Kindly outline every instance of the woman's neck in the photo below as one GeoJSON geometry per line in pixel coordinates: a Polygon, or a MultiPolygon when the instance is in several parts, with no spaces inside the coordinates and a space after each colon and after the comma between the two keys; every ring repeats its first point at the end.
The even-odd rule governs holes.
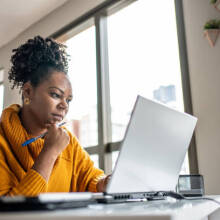
{"type": "Polygon", "coordinates": [[[27,107],[22,107],[20,113],[19,111],[19,116],[22,124],[23,126],[26,130],[29,135],[33,136],[37,136],[43,133],[47,130],[46,128],[42,128],[39,123],[38,120],[35,119],[35,117],[33,117],[31,113],[27,107]]]}

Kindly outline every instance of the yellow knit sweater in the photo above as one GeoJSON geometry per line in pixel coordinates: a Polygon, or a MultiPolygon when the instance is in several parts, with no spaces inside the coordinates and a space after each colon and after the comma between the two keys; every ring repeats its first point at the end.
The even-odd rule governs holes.
{"type": "Polygon", "coordinates": [[[76,138],[69,132],[70,139],[70,143],[58,157],[54,165],[49,181],[47,183],[45,180],[39,173],[32,169],[35,160],[41,151],[44,143],[44,139],[39,139],[25,147],[20,146],[22,143],[30,138],[30,137],[22,125],[18,116],[18,113],[20,109],[20,105],[12,105],[5,109],[2,114],[0,124],[0,195],[16,195],[35,196],[40,193],[51,192],[68,192],[87,191],[96,192],[96,186],[98,181],[103,175],[103,171],[95,167],[87,152],[80,146],[76,138]]]}

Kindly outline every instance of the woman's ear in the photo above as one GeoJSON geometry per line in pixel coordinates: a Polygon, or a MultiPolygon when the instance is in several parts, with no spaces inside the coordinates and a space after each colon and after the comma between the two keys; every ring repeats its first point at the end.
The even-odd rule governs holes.
{"type": "Polygon", "coordinates": [[[23,102],[24,100],[28,100],[31,101],[33,96],[33,87],[30,82],[31,81],[29,81],[25,83],[22,88],[22,98],[23,102]]]}

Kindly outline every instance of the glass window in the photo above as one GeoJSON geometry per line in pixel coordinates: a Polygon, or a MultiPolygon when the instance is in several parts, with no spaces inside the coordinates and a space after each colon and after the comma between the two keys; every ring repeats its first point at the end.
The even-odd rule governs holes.
{"type": "Polygon", "coordinates": [[[94,164],[95,167],[99,168],[99,158],[97,154],[93,154],[89,156],[91,157],[90,158],[93,160],[94,164]]]}
{"type": "MultiPolygon", "coordinates": [[[[151,99],[157,100],[181,111],[184,111],[180,66],[178,44],[174,1],[163,1],[165,0],[153,1],[139,0],[109,17],[108,22],[109,65],[111,107],[112,135],[112,141],[115,142],[123,139],[126,127],[136,98],[138,94],[151,99]]],[[[185,163],[184,167],[188,167],[185,163]]]]}
{"type": "Polygon", "coordinates": [[[97,145],[98,141],[97,128],[97,99],[96,66],[96,59],[95,36],[95,30],[94,26],[89,28],[78,34],[66,41],[66,44],[68,48],[68,52],[71,57],[71,61],[69,65],[69,76],[72,83],[73,93],[73,101],[71,102],[69,112],[67,116],[67,119],[73,122],[68,124],[69,129],[76,135],[80,142],[83,147],[87,147],[97,145]]]}
{"type": "MultiPolygon", "coordinates": [[[[174,1],[165,1],[161,0],[155,1],[138,0],[120,4],[111,5],[107,6],[96,13],[80,19],[77,25],[73,24],[73,28],[57,38],[68,45],[68,52],[71,57],[69,72],[70,79],[73,86],[73,98],[67,118],[70,120],[68,127],[77,137],[82,146],[91,154],[96,165],[100,160],[100,168],[104,169],[109,172],[114,166],[118,156],[119,145],[124,136],[125,130],[127,126],[135,100],[138,94],[148,98],[156,100],[184,112],[179,55],[176,24],[175,7],[174,1]],[[111,108],[111,121],[106,120],[106,128],[111,130],[104,130],[100,138],[105,139],[98,142],[98,124],[99,122],[102,130],[102,119],[98,122],[97,111],[97,96],[106,99],[99,108],[106,109],[111,108]],[[110,79],[110,103],[108,103],[108,82],[99,81],[102,85],[97,87],[96,64],[96,55],[102,71],[98,72],[97,75],[110,73],[105,77],[110,79]],[[107,151],[102,144],[107,141],[114,142],[119,142],[109,151],[112,151],[112,163],[110,162],[107,151]],[[107,30],[106,27],[105,16],[102,10],[107,11],[107,30]],[[108,49],[108,56],[99,57],[106,53],[105,49],[108,49]],[[101,50],[96,53],[96,39],[98,43],[97,48],[101,50]],[[108,41],[102,38],[108,35],[108,41]],[[105,93],[102,89],[106,88],[105,93]],[[109,63],[109,72],[107,68],[109,63]],[[94,148],[87,149],[92,146],[94,148]]],[[[188,158],[186,158],[181,172],[188,173],[189,169],[188,158]]]]}
{"type": "Polygon", "coordinates": [[[119,151],[115,151],[113,152],[112,153],[112,171],[114,168],[119,154],[119,151]]]}

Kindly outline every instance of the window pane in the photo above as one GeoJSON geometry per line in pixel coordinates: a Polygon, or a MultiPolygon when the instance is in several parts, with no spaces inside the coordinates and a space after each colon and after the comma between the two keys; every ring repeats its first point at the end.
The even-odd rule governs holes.
{"type": "Polygon", "coordinates": [[[157,100],[181,111],[184,111],[182,88],[178,46],[174,1],[166,1],[162,0],[154,1],[139,0],[137,1],[108,18],[109,61],[110,85],[112,132],[112,141],[115,142],[123,139],[126,127],[136,98],[138,94],[151,99],[157,100]],[[160,15],[156,17],[155,12],[160,15]]]}
{"type": "Polygon", "coordinates": [[[97,93],[96,86],[97,88],[96,79],[96,63],[95,36],[95,29],[93,25],[92,27],[82,32],[68,40],[66,44],[68,48],[67,50],[71,57],[71,61],[69,65],[69,76],[72,83],[73,91],[73,100],[70,106],[69,112],[66,118],[74,121],[68,126],[77,137],[83,147],[87,147],[97,145],[98,136],[97,135],[97,93]]]}
{"type": "Polygon", "coordinates": [[[146,97],[160,101],[183,111],[183,101],[179,60],[175,16],[174,2],[161,0],[157,1],[151,1],[140,0],[108,18],[109,57],[111,105],[112,109],[113,141],[118,141],[122,139],[134,103],[137,95],[140,94],[146,97]],[[161,16],[154,16],[156,11],[161,16]],[[163,22],[161,20],[162,16],[163,22]]]}
{"type": "Polygon", "coordinates": [[[115,151],[113,152],[112,153],[112,171],[114,168],[119,154],[119,151],[115,151]]]}
{"type": "Polygon", "coordinates": [[[94,164],[95,167],[99,168],[99,158],[97,154],[93,154],[89,156],[91,157],[90,158],[93,160],[94,164]]]}
{"type": "Polygon", "coordinates": [[[182,165],[182,167],[180,173],[181,174],[189,174],[189,165],[188,154],[186,154],[184,162],[182,165]]]}

